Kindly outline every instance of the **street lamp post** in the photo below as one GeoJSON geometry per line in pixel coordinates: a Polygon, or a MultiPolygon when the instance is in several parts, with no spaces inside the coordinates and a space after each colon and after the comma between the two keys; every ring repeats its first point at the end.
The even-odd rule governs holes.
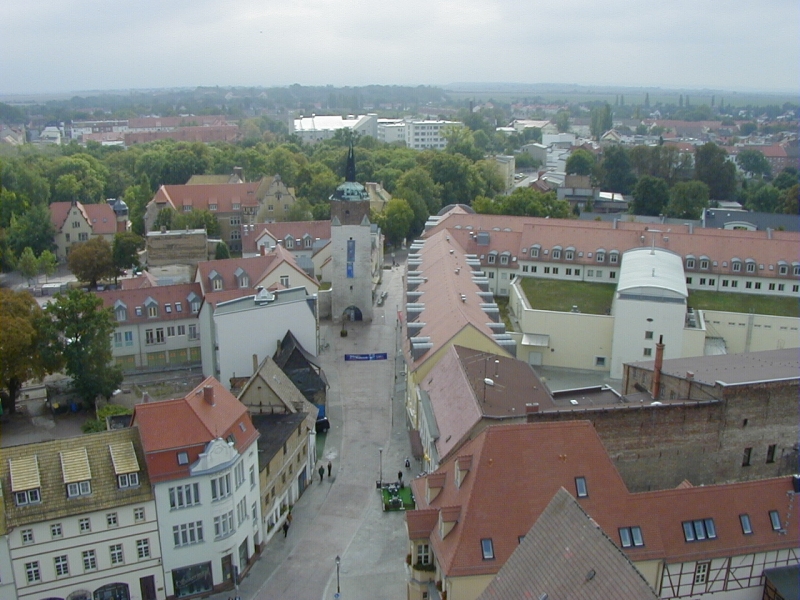
{"type": "Polygon", "coordinates": [[[382,455],[383,447],[379,448],[379,480],[381,487],[382,485],[382,455]]]}
{"type": "Polygon", "coordinates": [[[340,557],[337,555],[335,559],[336,566],[337,584],[337,597],[339,596],[340,592],[340,557]]]}

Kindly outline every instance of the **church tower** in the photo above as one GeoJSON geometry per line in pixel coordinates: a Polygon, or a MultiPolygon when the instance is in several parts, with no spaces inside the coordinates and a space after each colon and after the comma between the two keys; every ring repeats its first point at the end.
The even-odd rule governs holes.
{"type": "Polygon", "coordinates": [[[330,197],[331,219],[332,267],[331,315],[334,322],[353,320],[373,321],[372,285],[372,247],[371,224],[369,220],[370,202],[368,193],[364,186],[355,181],[355,161],[352,143],[348,151],[345,180],[330,197]]]}

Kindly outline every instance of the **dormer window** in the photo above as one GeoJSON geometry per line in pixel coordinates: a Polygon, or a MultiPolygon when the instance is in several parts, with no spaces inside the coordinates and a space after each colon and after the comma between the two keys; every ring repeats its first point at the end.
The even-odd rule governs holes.
{"type": "Polygon", "coordinates": [[[239,288],[248,288],[250,284],[248,274],[239,266],[234,273],[234,277],[236,278],[239,288]]]}
{"type": "Polygon", "coordinates": [[[540,253],[540,247],[539,245],[535,245],[531,247],[530,252],[530,257],[533,258],[538,258],[540,253]]]}
{"type": "Polygon", "coordinates": [[[67,497],[72,498],[91,495],[91,471],[86,448],[76,448],[78,449],[64,451],[59,453],[60,457],[62,474],[66,485],[67,497]]]}
{"type": "Polygon", "coordinates": [[[201,298],[193,292],[187,297],[187,301],[193,314],[197,314],[200,310],[201,298]]]}
{"type": "Polygon", "coordinates": [[[147,314],[148,318],[157,318],[159,314],[158,309],[158,303],[153,298],[148,296],[144,303],[147,310],[147,314]]]}
{"type": "Polygon", "coordinates": [[[91,485],[89,480],[75,483],[71,483],[67,484],[67,498],[73,498],[82,496],[86,496],[91,494],[91,485]]]}
{"type": "Polygon", "coordinates": [[[139,486],[139,477],[138,473],[130,473],[118,475],[118,485],[119,489],[135,488],[139,486]]]}
{"type": "Polygon", "coordinates": [[[139,487],[139,466],[135,451],[132,442],[121,442],[114,444],[110,444],[109,449],[113,466],[117,477],[118,488],[119,490],[139,487]]]}
{"type": "Polygon", "coordinates": [[[570,247],[565,250],[564,255],[565,260],[570,260],[568,261],[574,260],[575,251],[573,247],[570,247]]]}
{"type": "Polygon", "coordinates": [[[209,211],[217,211],[217,207],[218,208],[216,203],[211,203],[213,204],[209,204],[209,211]]]}
{"type": "Polygon", "coordinates": [[[114,309],[115,317],[118,322],[123,322],[127,320],[127,308],[125,304],[118,300],[115,304],[114,309]]]}
{"type": "Polygon", "coordinates": [[[609,253],[609,262],[612,264],[617,264],[619,261],[619,252],[615,251],[613,251],[609,253]]]}
{"type": "Polygon", "coordinates": [[[606,254],[604,250],[600,249],[596,251],[596,262],[597,262],[601,263],[605,261],[605,256],[606,254]]]}
{"type": "Polygon", "coordinates": [[[212,290],[219,291],[223,289],[223,283],[221,275],[215,270],[212,270],[209,274],[209,280],[211,284],[212,290]]]}
{"type": "Polygon", "coordinates": [[[695,259],[694,257],[687,257],[686,260],[686,269],[694,269],[696,264],[695,259]]]}
{"type": "Polygon", "coordinates": [[[241,210],[239,209],[241,208],[240,203],[232,203],[232,210],[237,211],[241,210]]]}
{"type": "Polygon", "coordinates": [[[751,259],[747,259],[746,264],[746,272],[750,273],[754,273],[756,270],[756,262],[751,259]]]}
{"type": "Polygon", "coordinates": [[[304,247],[307,248],[311,248],[313,244],[313,239],[309,236],[307,236],[304,240],[304,247]]]}
{"type": "Polygon", "coordinates": [[[701,257],[700,259],[700,263],[699,265],[701,270],[708,270],[709,268],[709,259],[706,257],[701,257]]]}
{"type": "Polygon", "coordinates": [[[294,240],[291,236],[287,236],[284,241],[286,249],[293,249],[294,247],[294,240]]]}
{"type": "Polygon", "coordinates": [[[187,213],[192,211],[192,206],[187,204],[188,205],[183,205],[183,212],[187,213]]]}
{"type": "Polygon", "coordinates": [[[778,266],[778,274],[780,275],[784,275],[784,276],[788,274],[788,264],[784,261],[779,261],[778,266]]]}
{"type": "Polygon", "coordinates": [[[742,264],[740,259],[734,258],[731,262],[731,268],[733,272],[740,272],[742,269],[742,264]]]}
{"type": "Polygon", "coordinates": [[[509,254],[507,253],[503,253],[500,257],[500,264],[505,265],[509,264],[508,263],[509,258],[509,254]]]}
{"type": "Polygon", "coordinates": [[[552,259],[557,260],[561,258],[562,250],[561,246],[557,246],[552,249],[551,257],[552,259]]]}
{"type": "Polygon", "coordinates": [[[493,252],[490,252],[487,258],[488,265],[489,264],[495,264],[496,260],[497,253],[495,251],[491,251],[493,252]]]}

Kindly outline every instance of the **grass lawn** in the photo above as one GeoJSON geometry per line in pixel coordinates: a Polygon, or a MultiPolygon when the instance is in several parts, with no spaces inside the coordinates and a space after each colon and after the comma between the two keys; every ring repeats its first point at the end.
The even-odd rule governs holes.
{"type": "Polygon", "coordinates": [[[397,491],[397,495],[402,501],[402,508],[391,508],[389,504],[392,495],[386,487],[381,489],[382,499],[384,506],[384,510],[388,511],[391,510],[412,510],[416,507],[414,501],[410,486],[406,485],[397,491]]]}
{"type": "Polygon", "coordinates": [[[526,277],[522,279],[522,288],[530,304],[533,309],[566,312],[571,311],[573,306],[577,306],[581,313],[604,315],[609,314],[616,285],[582,282],[576,282],[526,277]]]}
{"type": "Polygon", "coordinates": [[[792,317],[800,317],[800,303],[797,298],[787,297],[779,297],[738,293],[728,293],[691,290],[689,294],[688,305],[694,309],[705,310],[713,310],[744,313],[752,312],[756,314],[792,317]]]}
{"type": "MultiPolygon", "coordinates": [[[[612,284],[601,284],[539,279],[527,277],[522,279],[522,287],[532,309],[569,312],[575,304],[582,313],[605,315],[610,309],[616,286],[612,284]]],[[[800,303],[797,298],[723,292],[702,291],[690,290],[687,306],[701,310],[714,310],[743,313],[753,312],[757,314],[792,317],[796,318],[800,317],[800,303]]]]}

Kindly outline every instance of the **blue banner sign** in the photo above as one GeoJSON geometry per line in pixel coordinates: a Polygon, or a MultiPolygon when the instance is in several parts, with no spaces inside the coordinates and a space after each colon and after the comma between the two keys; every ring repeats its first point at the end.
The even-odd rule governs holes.
{"type": "Polygon", "coordinates": [[[361,361],[384,360],[388,359],[387,353],[372,353],[370,354],[345,354],[345,361],[361,361]]]}

